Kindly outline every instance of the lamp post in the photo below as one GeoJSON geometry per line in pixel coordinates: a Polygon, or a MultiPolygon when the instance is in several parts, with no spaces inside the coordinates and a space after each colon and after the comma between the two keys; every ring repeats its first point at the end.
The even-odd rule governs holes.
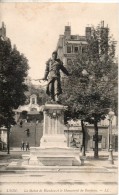
{"type": "Polygon", "coordinates": [[[113,111],[109,111],[108,115],[109,119],[109,156],[108,160],[109,160],[111,164],[114,164],[113,158],[113,154],[112,141],[112,121],[114,116],[114,112],[113,111]]]}

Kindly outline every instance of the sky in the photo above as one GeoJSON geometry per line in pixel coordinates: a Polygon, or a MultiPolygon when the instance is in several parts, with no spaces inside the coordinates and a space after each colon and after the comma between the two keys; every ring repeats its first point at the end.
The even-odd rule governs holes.
{"type": "Polygon", "coordinates": [[[113,36],[117,41],[118,37],[118,28],[119,24],[118,19],[118,8],[119,10],[118,4],[114,3],[81,3],[77,2],[68,3],[51,2],[47,3],[0,3],[0,26],[3,20],[5,24],[7,32],[7,37],[11,38],[12,45],[16,45],[18,50],[25,55],[28,60],[30,68],[29,72],[29,76],[33,79],[43,78],[45,67],[46,60],[50,58],[52,53],[56,48],[58,40],[60,34],[64,34],[64,27],[69,24],[71,25],[71,30],[72,34],[78,34],[84,36],[85,34],[85,27],[93,25],[96,26],[100,23],[101,19],[105,21],[105,27],[108,23],[108,27],[110,28],[110,35],[113,34],[113,36]]]}

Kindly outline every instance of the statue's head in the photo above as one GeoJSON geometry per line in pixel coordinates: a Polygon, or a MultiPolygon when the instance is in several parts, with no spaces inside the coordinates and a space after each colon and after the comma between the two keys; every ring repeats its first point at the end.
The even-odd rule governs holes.
{"type": "Polygon", "coordinates": [[[56,60],[57,58],[57,51],[54,51],[52,54],[52,59],[56,60]]]}

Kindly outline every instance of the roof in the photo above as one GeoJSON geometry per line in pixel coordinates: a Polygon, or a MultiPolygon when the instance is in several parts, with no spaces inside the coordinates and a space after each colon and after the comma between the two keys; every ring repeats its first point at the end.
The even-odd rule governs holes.
{"type": "Polygon", "coordinates": [[[86,41],[86,36],[75,35],[71,35],[71,39],[69,40],[77,40],[80,41],[78,40],[82,41],[86,41]]]}
{"type": "Polygon", "coordinates": [[[35,110],[33,111],[28,111],[28,114],[31,115],[38,115],[39,113],[39,112],[35,110]]]}
{"type": "Polygon", "coordinates": [[[86,44],[87,46],[87,41],[75,40],[69,41],[71,40],[67,41],[67,43],[74,44],[86,44]]]}

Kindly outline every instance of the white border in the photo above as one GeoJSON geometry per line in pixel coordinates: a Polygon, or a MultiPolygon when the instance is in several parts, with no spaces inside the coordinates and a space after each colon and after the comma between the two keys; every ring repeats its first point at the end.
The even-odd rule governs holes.
{"type": "Polygon", "coordinates": [[[0,3],[5,3],[9,2],[13,3],[22,2],[20,3],[25,2],[30,2],[35,3],[40,2],[38,3],[47,2],[74,2],[89,3],[119,3],[119,0],[0,0],[0,3]]]}

